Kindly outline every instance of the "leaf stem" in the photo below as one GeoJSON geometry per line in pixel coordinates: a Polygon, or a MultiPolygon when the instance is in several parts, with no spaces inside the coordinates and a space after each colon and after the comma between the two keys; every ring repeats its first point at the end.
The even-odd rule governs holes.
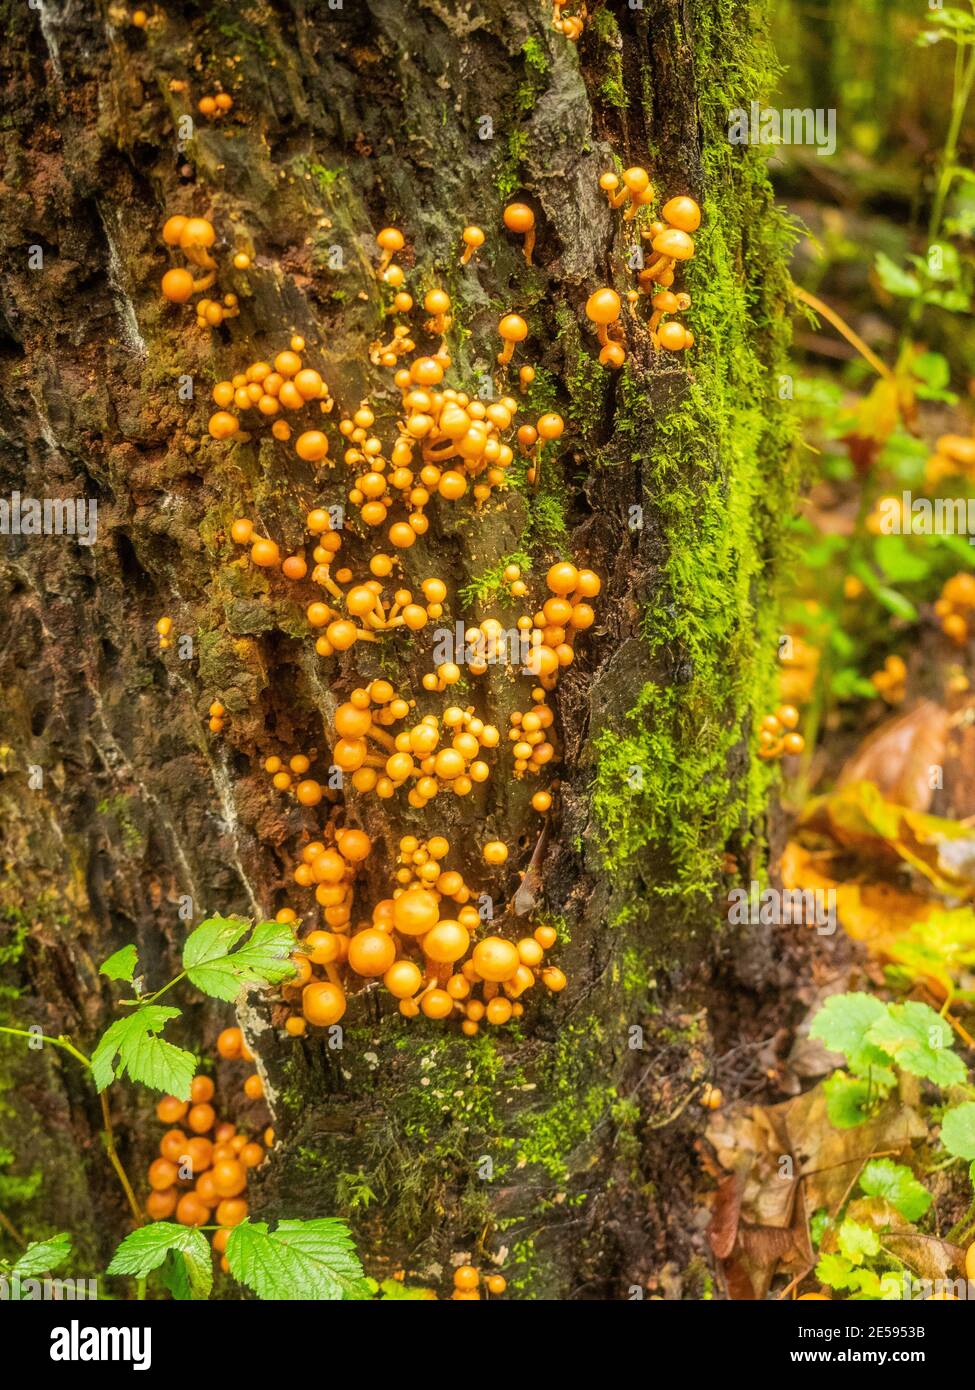
{"type": "MultiPolygon", "coordinates": [[[[119,1179],[134,1217],[138,1225],[144,1224],[145,1217],[139,1205],[130,1181],[118,1154],[106,1090],[98,1094],[103,1120],[103,1141],[108,1158],[119,1179]]],[[[41,1041],[60,1048],[65,1051],[91,1072],[91,1062],[65,1035],[54,1037],[44,1034],[0,1025],[0,1033],[32,1040],[37,1038],[41,1041]]]]}

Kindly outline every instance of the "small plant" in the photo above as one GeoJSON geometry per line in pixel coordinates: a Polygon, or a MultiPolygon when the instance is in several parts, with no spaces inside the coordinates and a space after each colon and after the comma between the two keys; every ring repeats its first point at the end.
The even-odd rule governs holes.
{"type": "MultiPolygon", "coordinates": [[[[197,1101],[196,1109],[212,1111],[201,1099],[196,1056],[161,1036],[169,1023],[180,1016],[181,1009],[156,1002],[184,978],[209,997],[233,1003],[249,985],[277,985],[295,975],[293,926],[288,922],[261,922],[254,926],[242,919],[215,917],[202,922],[184,942],[181,972],[161,988],[145,993],[135,945],[126,945],[106,960],[100,971],[111,980],[134,985],[135,997],[117,1001],[128,1012],[109,1026],[88,1058],[66,1036],[50,1037],[28,1029],[1,1027],[0,1032],[58,1047],[85,1067],[102,1102],[105,1148],[138,1226],[120,1244],[105,1273],[136,1277],[142,1296],[147,1278],[155,1274],[176,1299],[206,1299],[213,1286],[213,1260],[204,1231],[222,1228],[206,1225],[209,1210],[199,1202],[176,1223],[160,1220],[148,1224],[118,1154],[105,1094],[109,1085],[126,1075],[176,1104],[197,1101]]],[[[338,1219],[278,1221],[273,1227],[243,1217],[221,1239],[226,1271],[263,1299],[337,1299],[369,1296],[347,1225],[338,1219]]],[[[63,1233],[29,1247],[14,1264],[0,1267],[0,1274],[25,1278],[54,1268],[70,1254],[70,1236],[63,1233]]],[[[165,1158],[156,1161],[176,1170],[165,1158]]]]}
{"type": "Polygon", "coordinates": [[[810,1037],[821,1041],[828,1050],[841,1053],[847,1058],[847,1069],[835,1072],[825,1083],[829,1119],[838,1128],[851,1128],[866,1122],[895,1089],[899,1071],[931,1082],[941,1088],[967,1085],[968,1075],[963,1061],[954,1050],[951,1026],[926,1003],[885,1003],[865,993],[847,993],[829,998],[811,1025],[810,1037]]]}

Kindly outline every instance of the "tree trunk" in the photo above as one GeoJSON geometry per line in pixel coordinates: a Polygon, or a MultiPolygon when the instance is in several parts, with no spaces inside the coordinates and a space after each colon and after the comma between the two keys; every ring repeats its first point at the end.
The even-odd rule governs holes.
{"type": "MultiPolygon", "coordinates": [[[[438,710],[419,682],[432,663],[424,638],[318,658],[299,601],[240,558],[227,533],[234,516],[254,516],[285,548],[301,545],[308,506],[344,503],[350,477],[341,461],[321,481],[282,443],[220,443],[207,435],[211,385],[301,335],[343,409],[368,395],[396,418],[389,371],[370,366],[367,345],[389,329],[374,268],[379,227],[403,228],[408,286],[416,297],[441,284],[454,300],[450,383],[472,390],[493,374],[499,316],[519,311],[531,329],[515,360],[538,367],[525,419],[555,408],[567,424],[537,488],[496,492],[487,507],[441,506],[406,562],[410,576],[446,579],[449,619],[515,618],[483,580],[515,551],[531,555],[531,607],[547,565],[567,557],[602,575],[596,620],[555,690],[562,781],[546,835],[502,748],[490,780],[473,798],[439,796],[425,811],[345,791],[340,812],[375,838],[358,912],[388,894],[399,836],[443,831],[469,881],[492,897],[507,935],[552,922],[563,940],[549,956],[569,977],[563,994],[532,990],[521,1024],[468,1038],[443,1023],[402,1019],[386,992],[351,995],[340,1049],[272,1027],[274,1001],[255,993],[239,1011],[264,1079],[278,1141],[251,1203],[264,1216],[347,1215],[368,1271],[448,1287],[451,1261],[501,1259],[515,1297],[624,1298],[670,1262],[676,1294],[699,1295],[706,1274],[686,1219],[710,1048],[701,970],[722,948],[755,981],[763,948],[727,938],[725,890],[760,873],[768,770],[748,755],[752,722],[769,709],[778,629],[772,599],[794,482],[782,374],[787,335],[789,237],[757,151],[727,143],[728,111],[767,93],[769,54],[752,5],[734,0],[652,0],[596,5],[577,46],[555,30],[541,0],[366,0],[190,5],[168,0],[143,30],[95,0],[46,0],[40,11],[5,0],[0,372],[3,494],[97,498],[98,542],[87,548],[66,537],[4,537],[3,808],[4,1013],[89,1046],[112,1018],[112,995],[97,963],[131,940],[153,985],[174,975],[188,927],[210,913],[270,916],[287,903],[319,926],[311,893],[291,883],[300,848],[325,820],[273,791],[260,763],[270,754],[327,749],[335,703],[380,673],[438,710]],[[608,209],[598,175],[636,163],[648,166],[660,199],[689,192],[704,208],[696,256],[683,273],[696,345],[687,354],[656,354],[632,323],[625,369],[604,370],[583,304],[597,286],[630,287],[631,225],[608,209]],[[225,244],[255,247],[255,269],[220,278],[240,296],[240,316],[210,333],[158,293],[168,260],[159,230],[174,212],[208,216],[225,244]],[[179,143],[179,120],[219,85],[234,95],[234,112],[179,143]],[[536,208],[538,242],[531,268],[500,218],[512,196],[536,208]],[[477,260],[459,267],[460,229],[473,221],[488,233],[477,260]],[[154,623],[165,613],[193,645],[160,653],[154,623]],[[487,869],[478,848],[497,837],[513,849],[504,869],[487,869]],[[534,853],[529,910],[519,921],[511,900],[534,853]],[[229,711],[223,734],[207,732],[207,707],[218,697],[229,711]]],[[[128,1228],[128,1215],[98,1142],[99,1110],[72,1061],[7,1044],[0,1114],[13,1175],[44,1174],[34,1201],[0,1186],[25,1234],[68,1228],[97,1268],[128,1228]]],[[[139,1175],[159,1138],[150,1096],[125,1082],[110,1093],[124,1160],[139,1175]]],[[[176,1039],[208,1055],[231,1011],[186,991],[176,1039]]],[[[491,671],[486,708],[503,732],[532,685],[491,671]]],[[[217,1064],[223,1108],[252,1129],[267,1119],[240,1095],[240,1066],[217,1064]]]]}

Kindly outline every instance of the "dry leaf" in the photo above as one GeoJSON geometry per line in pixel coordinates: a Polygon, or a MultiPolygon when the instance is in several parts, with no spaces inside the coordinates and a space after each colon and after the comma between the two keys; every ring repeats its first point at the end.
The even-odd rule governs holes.
{"type": "Polygon", "coordinates": [[[884,723],[867,738],[856,753],[846,762],[837,779],[836,790],[864,780],[876,785],[885,799],[914,811],[925,812],[930,809],[934,792],[930,784],[931,765],[944,766],[949,717],[948,712],[933,701],[925,700],[912,710],[884,723]]]}

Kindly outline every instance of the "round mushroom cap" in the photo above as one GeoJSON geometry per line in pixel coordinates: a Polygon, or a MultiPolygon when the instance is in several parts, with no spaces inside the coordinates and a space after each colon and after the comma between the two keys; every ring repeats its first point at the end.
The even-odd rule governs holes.
{"type": "Polygon", "coordinates": [[[654,238],[652,244],[654,251],[666,257],[678,260],[687,260],[693,257],[695,248],[693,240],[687,233],[671,226],[654,238]]]}
{"type": "Polygon", "coordinates": [[[586,315],[594,323],[605,326],[619,318],[621,310],[621,301],[619,295],[611,288],[605,287],[596,291],[588,298],[585,308],[586,315]]]}
{"type": "Polygon", "coordinates": [[[499,333],[503,340],[518,342],[525,340],[528,333],[528,326],[524,319],[515,314],[510,314],[502,318],[499,324],[499,333]]]}

